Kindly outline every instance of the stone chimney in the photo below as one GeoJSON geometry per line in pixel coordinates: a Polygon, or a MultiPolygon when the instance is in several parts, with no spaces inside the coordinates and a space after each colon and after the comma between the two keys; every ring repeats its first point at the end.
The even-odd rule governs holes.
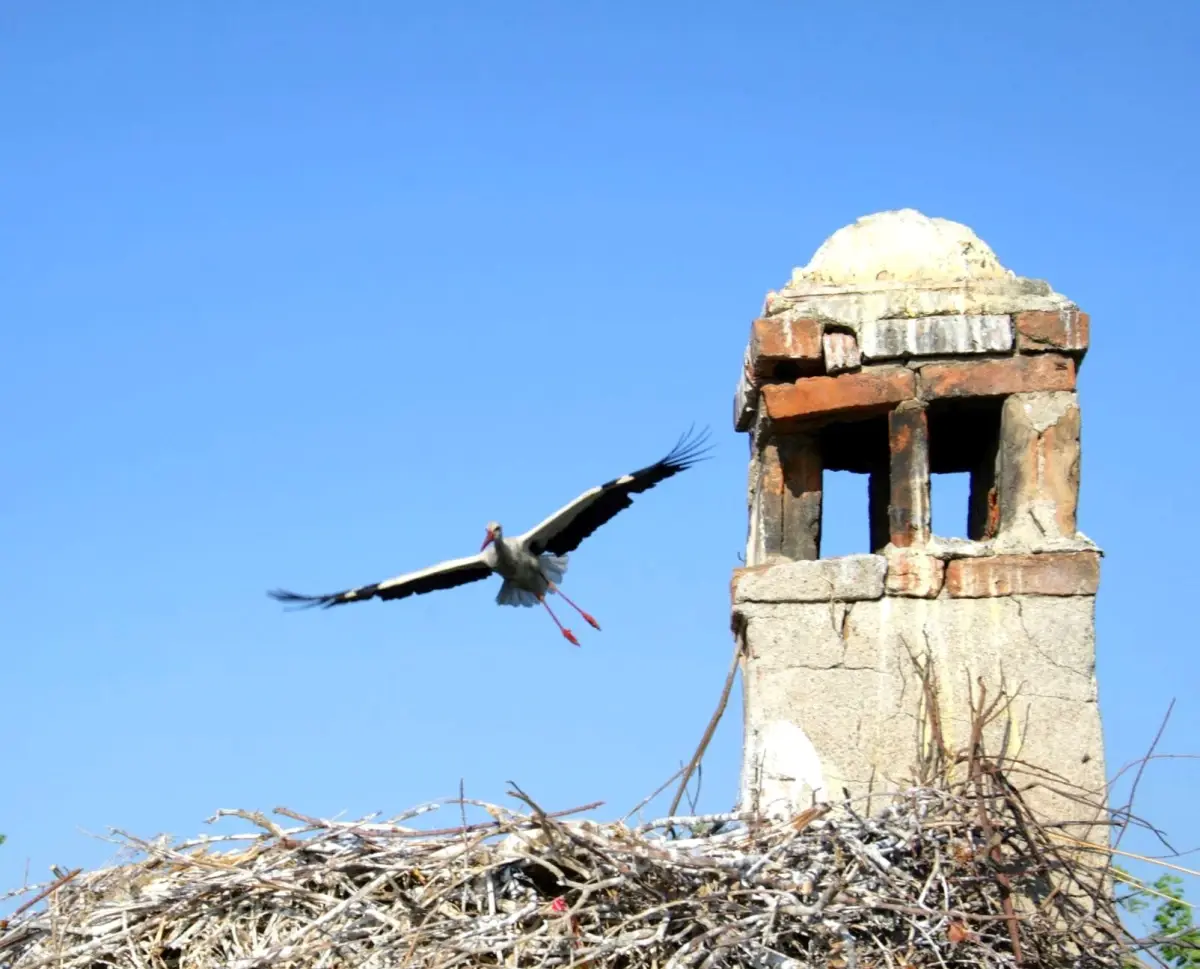
{"type": "MultiPolygon", "coordinates": [[[[817,801],[893,791],[909,777],[926,736],[923,687],[913,662],[931,663],[940,683],[940,717],[950,745],[965,742],[970,695],[980,677],[994,698],[1003,682],[1016,699],[992,744],[1094,793],[1105,788],[1104,757],[1094,669],[1094,607],[1101,551],[1076,528],[1080,465],[1080,413],[1075,391],[1078,369],[1088,345],[1088,316],[1044,282],[1015,276],[968,227],[907,209],[868,216],[834,233],[780,291],[769,293],[751,332],[735,403],[735,427],[750,434],[748,566],[733,577],[733,624],[744,645],[745,747],[741,793],[743,806],[771,815],[797,811],[817,801]],[[862,512],[870,554],[821,558],[822,474],[835,469],[868,475],[868,500],[862,512]],[[965,538],[944,538],[931,533],[930,474],[970,472],[965,538]]],[[[1043,791],[1035,809],[1078,818],[1079,806],[1043,791]]]]}

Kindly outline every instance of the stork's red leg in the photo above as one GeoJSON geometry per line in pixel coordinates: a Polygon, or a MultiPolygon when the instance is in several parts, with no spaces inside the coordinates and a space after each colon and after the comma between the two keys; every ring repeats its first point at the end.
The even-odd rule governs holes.
{"type": "Polygon", "coordinates": [[[539,601],[543,604],[552,619],[558,627],[565,638],[577,647],[581,645],[569,628],[564,627],[547,602],[544,597],[539,597],[539,601]]]}
{"type": "Polygon", "coordinates": [[[601,628],[597,621],[592,616],[577,605],[553,583],[549,583],[549,589],[561,597],[585,619],[591,626],[597,630],[601,628]]]}

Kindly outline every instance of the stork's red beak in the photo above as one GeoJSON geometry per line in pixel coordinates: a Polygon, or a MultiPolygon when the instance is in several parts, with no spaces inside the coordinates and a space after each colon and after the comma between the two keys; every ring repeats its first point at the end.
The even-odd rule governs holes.
{"type": "Polygon", "coordinates": [[[495,535],[493,531],[489,529],[486,533],[485,538],[480,549],[481,552],[487,548],[495,539],[495,535]]]}

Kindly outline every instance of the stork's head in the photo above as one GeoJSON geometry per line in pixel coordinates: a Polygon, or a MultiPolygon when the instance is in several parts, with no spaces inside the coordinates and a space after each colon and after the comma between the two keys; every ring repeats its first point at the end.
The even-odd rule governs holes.
{"type": "Polygon", "coordinates": [[[486,528],[485,538],[481,546],[481,552],[494,542],[502,539],[502,529],[500,524],[496,522],[489,522],[486,528]]]}

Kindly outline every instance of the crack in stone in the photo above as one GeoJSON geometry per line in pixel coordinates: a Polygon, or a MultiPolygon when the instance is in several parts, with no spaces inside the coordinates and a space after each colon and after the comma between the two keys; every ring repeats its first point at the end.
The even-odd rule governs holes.
{"type": "Polygon", "coordinates": [[[841,644],[841,665],[845,667],[849,648],[849,624],[851,609],[852,607],[848,604],[844,604],[841,619],[839,633],[841,644]]]}
{"type": "Polygon", "coordinates": [[[1057,700],[1063,702],[1077,704],[1092,705],[1098,702],[1096,698],[1092,697],[1067,696],[1051,693],[1034,693],[1026,691],[1022,691],[1018,697],[1028,697],[1057,700]]]}
{"type": "Polygon", "coordinates": [[[1030,630],[1026,622],[1023,611],[1023,600],[1014,596],[1011,601],[1015,604],[1019,623],[1028,643],[1038,655],[1051,665],[1059,669],[1079,676],[1085,679],[1091,679],[1094,670],[1082,670],[1074,666],[1062,662],[1056,659],[1041,646],[1038,640],[1030,630]]]}
{"type": "Polygon", "coordinates": [[[825,665],[815,665],[804,663],[791,664],[780,669],[797,670],[804,670],[812,672],[821,672],[835,670],[856,671],[867,671],[886,676],[886,670],[870,666],[847,665],[843,661],[831,664],[825,665]]]}

